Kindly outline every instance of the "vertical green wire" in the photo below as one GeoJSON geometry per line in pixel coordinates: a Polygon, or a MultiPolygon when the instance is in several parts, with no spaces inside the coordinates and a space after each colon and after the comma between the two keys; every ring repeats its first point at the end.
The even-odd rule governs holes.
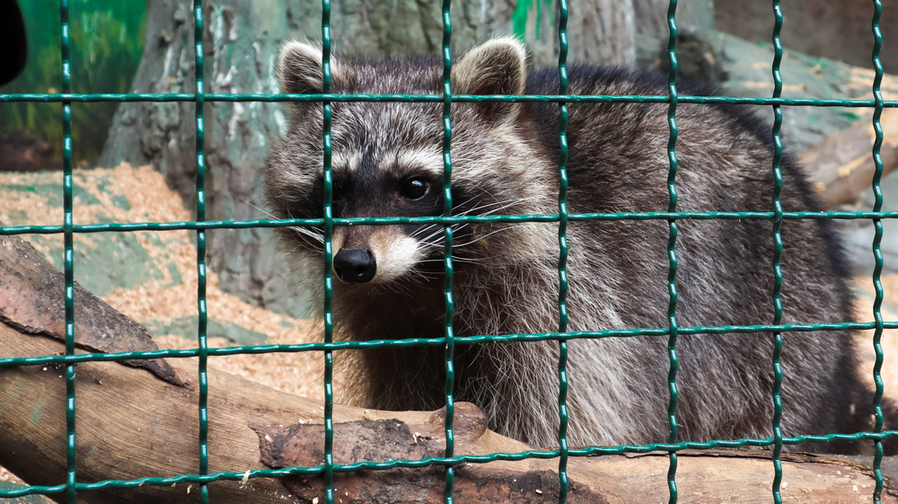
{"type": "MultiPolygon", "coordinates": [[[[676,382],[678,363],[676,348],[678,329],[676,310],[678,299],[676,280],[678,265],[675,248],[678,231],[676,219],[669,219],[669,238],[667,250],[669,259],[668,288],[669,292],[668,320],[670,331],[668,343],[669,368],[668,383],[670,397],[668,408],[669,435],[668,442],[673,443],[677,442],[678,430],[676,411],[678,400],[678,390],[676,382]]],[[[676,55],[677,29],[675,18],[677,0],[670,0],[667,19],[669,27],[668,55],[670,62],[670,71],[668,77],[669,102],[668,119],[670,132],[668,144],[668,156],[670,165],[667,182],[669,197],[668,212],[676,212],[677,202],[676,177],[678,166],[675,148],[678,135],[678,131],[675,115],[678,102],[676,83],[678,64],[676,55]]],[[[677,503],[678,496],[675,478],[678,464],[677,453],[671,450],[669,468],[667,478],[670,496],[669,504],[677,503]]]]}
{"type": "MultiPolygon", "coordinates": [[[[559,216],[559,224],[558,235],[560,252],[558,265],[559,283],[558,305],[559,309],[559,333],[567,332],[568,316],[566,301],[568,283],[566,266],[568,254],[568,249],[566,233],[568,221],[568,211],[566,198],[568,187],[568,179],[566,167],[568,156],[567,126],[568,120],[568,105],[564,102],[559,102],[559,194],[558,198],[559,216]]],[[[559,386],[559,504],[565,504],[569,486],[568,475],[566,471],[569,453],[567,434],[568,424],[567,398],[568,388],[567,370],[568,346],[566,340],[559,340],[559,361],[558,366],[559,386]]],[[[559,46],[558,72],[559,76],[559,95],[565,95],[568,91],[568,74],[566,66],[568,43],[566,30],[568,17],[567,0],[559,0],[560,13],[558,30],[559,46]]]]}
{"type": "MultiPolygon", "coordinates": [[[[780,105],[773,105],[774,121],[772,132],[774,147],[773,168],[774,180],[773,203],[774,209],[773,232],[774,247],[773,262],[774,282],[772,296],[775,312],[773,324],[778,325],[782,323],[782,313],[781,290],[783,282],[782,271],[780,262],[783,254],[783,244],[781,234],[783,218],[783,210],[780,198],[783,185],[781,170],[781,163],[783,151],[780,130],[782,123],[782,113],[780,105]]],[[[782,480],[782,467],[780,457],[783,444],[783,436],[781,426],[782,410],[781,389],[783,378],[780,358],[783,346],[782,334],[777,332],[773,334],[774,348],[772,359],[774,378],[772,393],[774,412],[772,423],[774,437],[773,456],[775,475],[772,487],[774,502],[778,504],[782,502],[780,489],[782,480]]],[[[780,35],[783,22],[783,17],[779,0],[773,0],[773,8],[775,16],[775,24],[772,37],[775,53],[772,69],[774,84],[773,98],[780,98],[782,90],[782,79],[780,69],[783,53],[780,35]]]]}
{"type": "MultiPolygon", "coordinates": [[[[324,264],[324,343],[333,343],[333,314],[332,310],[333,288],[333,217],[332,140],[331,130],[332,114],[332,103],[323,101],[323,158],[324,242],[325,247],[324,264]]],[[[325,393],[324,406],[325,438],[324,442],[325,466],[325,504],[334,504],[334,468],[333,445],[334,434],[333,415],[333,355],[330,349],[324,351],[324,389],[325,393]]],[[[331,7],[329,0],[322,0],[322,93],[330,93],[332,81],[330,57],[332,40],[329,26],[331,7]]]]}
{"type": "MultiPolygon", "coordinates": [[[[874,431],[881,432],[883,427],[883,415],[881,402],[884,390],[881,372],[884,357],[881,342],[881,338],[884,327],[881,309],[883,298],[883,289],[880,276],[883,268],[883,258],[880,248],[883,232],[881,218],[872,219],[875,229],[875,233],[872,246],[875,263],[873,275],[873,282],[876,294],[873,306],[873,312],[875,323],[873,342],[876,358],[873,370],[874,380],[876,389],[874,399],[875,424],[874,431]]],[[[875,133],[875,139],[872,150],[875,168],[872,184],[875,199],[873,212],[882,212],[883,196],[880,184],[883,170],[883,163],[880,151],[883,141],[883,132],[880,121],[883,109],[883,98],[880,90],[883,74],[880,53],[882,46],[882,36],[879,24],[882,8],[881,0],[874,0],[874,14],[872,22],[872,29],[875,41],[872,57],[875,73],[873,92],[875,103],[873,118],[873,125],[875,133]]],[[[873,496],[874,503],[880,502],[883,485],[881,466],[883,455],[883,448],[881,440],[875,442],[875,454],[873,467],[876,483],[873,496]]]]}
{"type": "MultiPolygon", "coordinates": [[[[65,329],[65,337],[66,355],[74,355],[74,281],[73,248],[73,200],[72,155],[71,101],[63,101],[63,116],[64,220],[65,329]]],[[[76,504],[76,445],[75,416],[75,365],[71,363],[66,366],[65,380],[66,386],[66,465],[67,469],[66,486],[66,499],[69,504],[76,504]]],[[[61,36],[62,82],[61,88],[63,93],[71,93],[69,8],[68,0],[60,0],[61,36]]]]}
{"type": "MultiPolygon", "coordinates": [[[[200,460],[199,475],[208,474],[208,387],[207,364],[208,358],[207,335],[206,276],[205,256],[206,252],[206,231],[200,227],[197,231],[198,305],[199,411],[199,450],[200,460]]],[[[205,221],[205,171],[204,140],[204,104],[203,21],[202,0],[194,0],[194,15],[195,85],[196,169],[197,222],[205,221]]],[[[200,502],[207,503],[209,498],[207,485],[203,483],[200,487],[200,502]]]]}
{"type": "MultiPolygon", "coordinates": [[[[446,306],[444,318],[446,343],[445,350],[445,358],[446,380],[444,390],[446,405],[445,429],[446,443],[445,457],[454,457],[454,433],[453,429],[454,407],[454,347],[455,343],[453,325],[454,311],[452,246],[453,248],[453,232],[450,224],[444,224],[444,241],[444,295],[446,306]]],[[[451,80],[452,60],[450,46],[452,26],[450,11],[452,0],[443,0],[442,8],[443,30],[442,48],[443,66],[443,154],[444,173],[443,178],[444,216],[451,216],[452,210],[451,178],[452,168],[451,152],[452,128],[450,114],[452,99],[451,80]]],[[[449,504],[453,503],[454,468],[449,466],[446,473],[445,502],[449,504]]]]}

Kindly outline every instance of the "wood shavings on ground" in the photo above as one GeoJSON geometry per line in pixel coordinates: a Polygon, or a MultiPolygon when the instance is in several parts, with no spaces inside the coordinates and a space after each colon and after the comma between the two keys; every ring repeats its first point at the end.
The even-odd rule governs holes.
{"type": "MultiPolygon", "coordinates": [[[[322,401],[324,396],[323,387],[323,352],[275,352],[277,353],[245,354],[222,356],[210,356],[208,363],[210,367],[243,377],[284,392],[322,401]]],[[[197,348],[197,342],[177,336],[153,337],[159,348],[170,349],[188,349],[197,348]]],[[[233,344],[224,338],[209,338],[208,348],[223,348],[233,344]]],[[[275,336],[269,339],[271,344],[292,344],[297,342],[290,339],[275,336]]],[[[341,381],[335,378],[334,387],[339,390],[343,388],[341,381]]]]}
{"type": "Polygon", "coordinates": [[[3,467],[0,467],[0,481],[4,481],[20,485],[25,485],[25,482],[11,473],[3,467]]]}
{"type": "MultiPolygon", "coordinates": [[[[198,275],[192,231],[175,230],[162,232],[140,231],[129,233],[156,264],[123,265],[133,268],[156,268],[160,278],[146,280],[139,284],[113,288],[100,297],[112,306],[138,322],[158,324],[196,316],[198,275]]],[[[188,222],[194,218],[178,194],[167,187],[163,176],[150,166],[134,167],[124,163],[113,169],[78,170],[73,173],[75,192],[73,219],[76,224],[111,222],[188,222]]],[[[323,396],[323,364],[320,352],[291,352],[285,353],[211,357],[210,366],[241,375],[286,392],[313,397],[323,396]]],[[[250,305],[234,295],[221,290],[217,273],[207,269],[206,286],[207,313],[210,320],[225,322],[263,334],[270,344],[292,344],[313,342],[321,339],[322,330],[315,323],[296,319],[250,305]]],[[[59,225],[63,219],[61,200],[62,172],[42,172],[38,173],[0,173],[0,186],[20,189],[9,193],[10,197],[0,198],[0,221],[20,225],[23,219],[30,225],[59,225]]],[[[179,335],[150,331],[162,348],[196,348],[196,340],[179,335]]],[[[62,259],[52,252],[62,249],[62,235],[42,235],[40,242],[30,241],[53,262],[60,265],[62,259]]],[[[75,234],[75,249],[91,249],[98,243],[97,234],[75,234]]],[[[221,347],[235,344],[227,339],[210,334],[210,347],[221,347]]],[[[82,263],[76,262],[76,277],[82,263]]]]}

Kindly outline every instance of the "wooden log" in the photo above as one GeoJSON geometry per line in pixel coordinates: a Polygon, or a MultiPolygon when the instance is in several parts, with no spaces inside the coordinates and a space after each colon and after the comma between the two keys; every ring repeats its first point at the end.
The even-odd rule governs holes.
{"type": "MultiPolygon", "coordinates": [[[[64,275],[48,265],[42,255],[26,241],[9,237],[0,237],[0,320],[24,333],[43,334],[61,341],[65,341],[64,275]]],[[[74,342],[76,346],[88,350],[103,352],[134,352],[159,350],[145,328],[119,312],[75,282],[73,296],[79,300],[74,307],[74,342]]],[[[124,364],[147,368],[157,376],[178,385],[183,385],[164,360],[124,360],[124,364]]]]}
{"type": "MultiPolygon", "coordinates": [[[[859,121],[850,127],[829,135],[822,141],[808,148],[799,160],[807,168],[814,190],[820,195],[825,209],[831,209],[843,204],[854,204],[863,192],[871,187],[875,167],[872,155],[872,148],[875,136],[871,118],[867,115],[864,120],[859,121]]],[[[881,123],[884,134],[884,142],[880,151],[883,163],[883,177],[898,168],[898,109],[885,109],[881,117],[881,123]]]]}
{"type": "MultiPolygon", "coordinates": [[[[177,381],[153,373],[159,367],[135,367],[112,362],[84,362],[75,365],[76,481],[126,480],[196,474],[199,468],[197,362],[190,358],[167,360],[177,381]]],[[[324,502],[323,478],[317,474],[281,478],[241,478],[247,470],[298,466],[313,467],[323,463],[323,402],[290,395],[214,369],[208,369],[209,473],[230,472],[229,479],[208,484],[211,498],[216,503],[324,502]]],[[[64,443],[66,437],[64,365],[0,366],[0,464],[32,485],[59,485],[65,482],[66,462],[64,443]]],[[[445,447],[443,412],[384,412],[337,405],[334,409],[334,461],[339,464],[443,456],[445,447]]],[[[769,502],[773,468],[765,450],[718,451],[681,452],[677,482],[682,502],[769,502]]],[[[567,472],[570,482],[568,503],[644,503],[667,499],[667,454],[569,459],[567,472]]],[[[532,459],[456,465],[454,495],[459,502],[557,502],[559,483],[556,459],[532,459]]],[[[875,483],[868,468],[826,457],[784,454],[784,496],[809,503],[868,502],[875,483]]],[[[338,473],[335,480],[337,502],[393,503],[442,502],[446,471],[438,466],[338,473]]],[[[472,404],[458,403],[454,417],[455,455],[480,455],[523,452],[533,448],[487,430],[485,417],[472,404]]],[[[198,499],[198,484],[185,482],[169,485],[154,484],[78,492],[83,502],[188,502],[198,499]]],[[[64,354],[64,345],[45,328],[30,326],[31,331],[0,322],[0,358],[64,354]]],[[[44,271],[48,280],[59,276],[47,262],[37,262],[32,271],[44,271]]],[[[897,503],[888,486],[881,502],[897,503]]],[[[0,236],[0,251],[10,242],[20,239],[0,236]]],[[[34,304],[34,297],[23,296],[20,303],[34,304]]],[[[78,327],[90,332],[91,318],[78,327]]],[[[62,501],[64,493],[51,496],[62,501]]]]}
{"type": "MultiPolygon", "coordinates": [[[[144,370],[109,362],[91,362],[76,364],[76,432],[78,481],[124,480],[198,473],[198,391],[193,380],[189,390],[169,383],[144,370]]],[[[297,463],[312,466],[322,464],[323,440],[322,402],[275,391],[236,376],[209,369],[209,472],[242,472],[297,463]],[[275,448],[296,446],[311,447],[302,457],[275,448]],[[291,431],[291,436],[278,436],[279,430],[291,431]]],[[[65,481],[65,393],[63,366],[0,367],[0,464],[31,485],[59,485],[65,481]]],[[[442,456],[445,442],[440,412],[384,412],[337,406],[334,413],[337,461],[344,464],[356,452],[365,455],[350,461],[442,456]],[[376,431],[385,424],[401,426],[393,437],[359,437],[359,432],[376,431]],[[407,450],[417,442],[421,451],[407,450]]],[[[456,498],[465,503],[488,497],[493,502],[512,502],[523,491],[538,500],[557,492],[556,460],[530,459],[526,461],[463,465],[458,469],[456,498]]],[[[431,495],[439,502],[442,495],[443,470],[436,468],[361,472],[337,478],[337,491],[360,493],[354,502],[416,502],[431,495]]],[[[324,501],[320,477],[278,479],[252,478],[243,483],[239,478],[208,485],[214,502],[296,502],[288,489],[295,491],[299,502],[324,501]]],[[[455,414],[456,454],[516,453],[532,448],[486,430],[484,416],[473,406],[459,403],[455,414]]],[[[134,488],[78,493],[87,502],[150,502],[181,501],[197,493],[197,484],[147,485],[134,488]]],[[[64,345],[51,338],[26,334],[0,323],[0,357],[59,354],[64,345]]],[[[572,502],[604,502],[601,488],[589,486],[607,479],[584,459],[571,463],[572,502]]],[[[170,363],[180,377],[196,375],[196,359],[171,359],[170,363]]]]}

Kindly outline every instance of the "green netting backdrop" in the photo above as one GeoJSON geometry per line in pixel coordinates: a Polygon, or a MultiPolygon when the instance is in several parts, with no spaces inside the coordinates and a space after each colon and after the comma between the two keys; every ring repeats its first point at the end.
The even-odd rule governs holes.
{"type": "Polygon", "coordinates": [[[0,499],[35,494],[64,494],[67,502],[74,504],[80,494],[98,489],[189,482],[199,484],[201,502],[210,501],[207,482],[242,479],[245,472],[208,473],[207,359],[211,355],[289,351],[322,351],[325,365],[325,463],[314,467],[249,471],[249,477],[274,477],[289,474],[323,475],[326,489],[323,502],[334,503],[334,472],[369,469],[421,466],[421,461],[399,460],[382,463],[335,464],[333,457],[333,350],[390,345],[445,345],[446,456],[425,461],[445,468],[445,503],[453,502],[454,464],[535,458],[558,458],[559,502],[566,502],[568,489],[566,466],[569,457],[660,450],[668,450],[670,461],[667,478],[671,502],[677,502],[677,452],[682,449],[745,446],[772,446],[771,498],[781,503],[780,487],[782,476],[780,453],[783,445],[806,441],[829,442],[868,439],[876,444],[873,462],[876,480],[873,500],[878,503],[883,484],[881,471],[882,439],[898,435],[896,431],[883,432],[881,365],[883,361],[880,339],[884,328],[898,328],[898,322],[885,322],[880,312],[883,296],[880,278],[884,262],[879,247],[882,236],[882,218],[898,218],[898,212],[883,212],[880,182],[883,166],[879,152],[883,139],[880,117],[884,107],[898,107],[898,102],[884,101],[879,89],[883,73],[879,57],[882,41],[879,25],[882,3],[877,0],[871,26],[874,39],[872,99],[844,100],[783,99],[780,69],[783,53],[780,36],[783,18],[779,1],[773,0],[773,40],[775,55],[771,68],[775,91],[770,98],[679,96],[677,92],[676,21],[677,0],[670,0],[668,11],[670,69],[667,96],[567,96],[567,0],[557,2],[557,27],[560,49],[557,66],[560,82],[557,96],[479,96],[453,95],[449,78],[452,66],[450,0],[442,2],[443,37],[442,41],[443,89],[439,95],[330,95],[331,68],[330,0],[322,0],[321,38],[323,43],[324,94],[306,95],[206,94],[203,90],[203,1],[193,0],[196,93],[150,94],[72,94],[71,88],[69,0],[60,0],[62,77],[61,94],[0,94],[0,102],[60,102],[63,111],[64,221],[59,226],[0,226],[0,234],[62,233],[65,241],[64,273],[66,278],[65,319],[66,355],[0,359],[0,366],[45,365],[52,362],[65,365],[67,436],[65,440],[68,467],[64,484],[45,487],[33,486],[0,491],[0,499]],[[463,339],[465,344],[509,340],[556,339],[560,348],[558,410],[560,421],[557,449],[475,456],[455,456],[453,430],[453,358],[457,342],[453,330],[453,297],[452,223],[475,220],[558,222],[559,327],[557,332],[526,335],[478,336],[463,339]],[[71,103],[126,101],[174,101],[195,103],[196,146],[196,221],[163,223],[74,224],[73,215],[71,103]],[[73,237],[75,233],[117,232],[182,229],[195,230],[198,274],[198,348],[191,350],[166,350],[144,353],[74,354],[73,237]],[[79,483],[76,471],[75,363],[131,359],[138,357],[182,357],[199,356],[199,466],[196,473],[126,481],[79,483]],[[302,101],[321,102],[324,113],[324,219],[206,221],[203,105],[207,102],[302,101]],[[213,349],[207,348],[206,279],[206,230],[216,228],[277,227],[323,225],[325,240],[324,288],[324,343],[257,347],[244,346],[213,349]],[[443,224],[445,236],[445,330],[444,337],[401,341],[332,342],[332,234],[335,225],[362,223],[378,225],[435,222],[443,224]],[[443,108],[444,211],[442,217],[359,219],[336,219],[332,215],[331,138],[331,103],[338,101],[441,101],[443,108]],[[453,103],[484,100],[557,102],[560,113],[558,133],[560,139],[558,213],[550,215],[464,217],[451,216],[452,126],[449,113],[453,103]],[[569,214],[567,207],[567,103],[583,101],[668,103],[669,206],[667,212],[596,214],[569,214]],[[660,219],[669,222],[668,328],[614,329],[585,332],[566,332],[567,248],[566,229],[568,222],[589,219],[660,219]],[[618,337],[637,335],[668,337],[669,438],[666,443],[636,446],[569,448],[567,441],[567,340],[584,337],[618,337]],[[770,212],[677,212],[677,104],[709,102],[771,106],[774,112],[773,136],[775,152],[772,170],[775,176],[770,212]],[[770,363],[776,379],[771,399],[776,409],[771,421],[774,434],[772,438],[683,442],[677,437],[677,337],[681,334],[768,331],[776,344],[770,363]],[[690,219],[772,219],[775,252],[771,266],[776,282],[771,295],[776,308],[774,320],[754,326],[680,327],[677,321],[677,220],[690,219]],[[782,371],[780,366],[781,332],[845,329],[874,329],[875,427],[872,432],[842,435],[784,437],[780,428],[782,371]],[[783,106],[872,107],[875,138],[872,154],[877,169],[873,182],[875,205],[871,212],[784,212],[780,203],[782,144],[780,134],[783,106]],[[782,241],[779,233],[784,220],[811,218],[870,219],[875,227],[873,284],[876,292],[872,321],[835,324],[782,325],[780,296],[782,241]]]}

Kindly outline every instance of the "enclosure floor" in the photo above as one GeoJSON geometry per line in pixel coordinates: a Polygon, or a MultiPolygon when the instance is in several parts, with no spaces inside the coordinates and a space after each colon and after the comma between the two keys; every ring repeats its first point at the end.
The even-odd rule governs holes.
{"type": "MultiPolygon", "coordinates": [[[[161,348],[196,348],[196,339],[184,336],[195,333],[196,325],[188,318],[196,316],[196,252],[187,231],[170,231],[165,234],[134,233],[149,262],[133,263],[143,269],[153,267],[168,272],[161,278],[146,279],[124,275],[121,285],[96,284],[107,287],[108,293],[97,293],[113,307],[148,327],[161,348]],[[190,330],[174,331],[185,326],[190,330]]],[[[153,221],[158,222],[189,221],[191,216],[176,193],[167,188],[161,175],[150,167],[133,168],[123,165],[114,169],[79,170],[78,186],[85,191],[85,200],[92,196],[95,204],[79,206],[74,220],[79,223],[97,222],[102,218],[123,222],[153,221]],[[115,201],[116,195],[127,196],[128,206],[115,201]]],[[[250,305],[236,296],[221,291],[216,273],[210,271],[207,281],[207,302],[210,320],[219,324],[220,334],[256,334],[273,344],[295,344],[321,341],[322,329],[319,324],[292,318],[250,305]]],[[[260,383],[283,392],[314,398],[323,398],[323,361],[320,351],[250,355],[214,356],[209,359],[210,366],[260,383]]],[[[62,220],[61,210],[46,196],[49,192],[26,190],[37,186],[51,188],[61,183],[58,172],[43,172],[39,174],[0,174],[0,186],[25,188],[14,197],[0,198],[0,220],[8,224],[56,224],[62,220]],[[15,222],[18,217],[29,222],[15,222]]],[[[885,362],[882,373],[886,395],[898,401],[898,331],[892,329],[883,335],[885,362]]],[[[872,321],[873,286],[870,277],[856,278],[858,298],[856,321],[872,321]]],[[[860,373],[872,388],[872,369],[874,358],[871,330],[857,335],[861,366],[860,373]]],[[[898,274],[883,276],[886,304],[882,312],[886,320],[898,320],[898,274]]],[[[90,273],[91,252],[103,246],[94,235],[76,236],[76,250],[86,251],[79,273],[90,273]]],[[[62,237],[48,234],[42,241],[36,241],[26,236],[52,262],[60,257],[61,245],[49,240],[62,237]]],[[[211,348],[250,343],[226,338],[210,331],[209,344],[211,348]]],[[[334,386],[338,403],[344,388],[338,354],[334,386]]],[[[23,483],[0,466],[0,481],[23,483]]],[[[93,279],[78,280],[84,285],[93,279]]]]}

